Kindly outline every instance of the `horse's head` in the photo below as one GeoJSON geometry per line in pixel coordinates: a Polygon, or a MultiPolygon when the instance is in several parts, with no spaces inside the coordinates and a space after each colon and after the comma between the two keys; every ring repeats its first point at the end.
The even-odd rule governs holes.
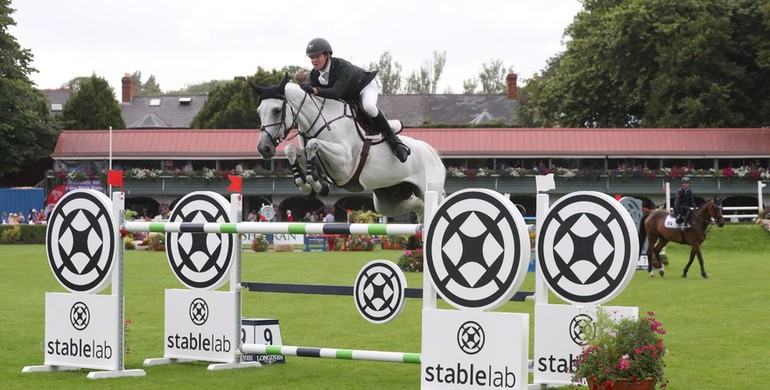
{"type": "Polygon", "coordinates": [[[723,227],[725,222],[722,213],[722,199],[714,197],[709,203],[708,216],[715,221],[718,227],[723,227]]]}
{"type": "Polygon", "coordinates": [[[260,137],[257,148],[262,157],[267,160],[271,159],[275,155],[278,144],[283,140],[294,125],[295,118],[294,113],[289,110],[285,94],[285,87],[289,80],[289,75],[285,74],[284,78],[278,85],[269,87],[263,87],[250,82],[251,87],[260,95],[260,102],[258,108],[258,112],[261,124],[260,131],[260,137]]]}

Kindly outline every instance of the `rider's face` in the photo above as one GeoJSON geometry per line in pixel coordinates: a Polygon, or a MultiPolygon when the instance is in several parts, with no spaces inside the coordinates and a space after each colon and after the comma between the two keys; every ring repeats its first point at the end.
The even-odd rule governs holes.
{"type": "Polygon", "coordinates": [[[312,65],[314,69],[320,71],[324,69],[328,58],[328,54],[326,53],[320,53],[322,54],[313,55],[309,56],[312,65]]]}

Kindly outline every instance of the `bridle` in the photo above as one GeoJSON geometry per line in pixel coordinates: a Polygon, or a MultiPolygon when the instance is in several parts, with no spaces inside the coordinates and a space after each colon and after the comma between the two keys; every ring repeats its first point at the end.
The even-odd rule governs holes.
{"type": "MultiPolygon", "coordinates": [[[[292,105],[288,104],[288,100],[284,94],[272,96],[271,99],[279,99],[282,101],[281,110],[281,117],[279,121],[271,124],[263,124],[260,128],[260,133],[265,133],[274,147],[278,146],[280,142],[291,139],[286,137],[291,129],[297,128],[297,114],[302,111],[302,108],[310,95],[306,93],[303,97],[296,111],[292,105]],[[279,137],[274,137],[267,129],[275,126],[283,126],[282,132],[279,137]],[[293,122],[288,126],[285,125],[287,110],[287,106],[291,112],[293,122]]],[[[307,132],[297,132],[305,141],[318,137],[322,131],[327,129],[331,130],[330,125],[337,120],[348,117],[353,118],[352,113],[347,112],[349,105],[345,105],[342,115],[328,121],[324,116],[323,111],[327,99],[322,97],[320,107],[316,99],[310,99],[316,107],[317,111],[317,115],[310,125],[307,132]],[[315,127],[319,120],[323,121],[323,125],[319,127],[311,134],[308,133],[315,127]]]]}

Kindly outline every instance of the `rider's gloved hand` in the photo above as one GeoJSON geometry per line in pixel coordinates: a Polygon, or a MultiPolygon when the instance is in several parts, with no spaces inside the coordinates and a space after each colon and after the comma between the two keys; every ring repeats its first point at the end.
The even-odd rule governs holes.
{"type": "Polygon", "coordinates": [[[305,82],[299,84],[300,88],[309,94],[313,94],[314,93],[314,89],[311,83],[305,82]]]}

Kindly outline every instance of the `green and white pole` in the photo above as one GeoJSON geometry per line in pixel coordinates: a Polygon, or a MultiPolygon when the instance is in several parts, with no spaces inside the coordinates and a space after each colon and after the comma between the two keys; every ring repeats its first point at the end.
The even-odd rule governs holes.
{"type": "Polygon", "coordinates": [[[124,222],[123,229],[128,232],[186,233],[207,233],[230,234],[236,233],[251,234],[345,234],[354,235],[358,234],[365,235],[410,235],[422,232],[423,224],[405,224],[323,223],[279,222],[254,222],[220,223],[215,222],[205,223],[183,222],[124,222]]]}
{"type": "Polygon", "coordinates": [[[241,344],[241,351],[245,354],[256,354],[277,355],[320,358],[348,360],[361,360],[385,362],[391,362],[417,364],[421,364],[419,353],[412,353],[381,351],[358,350],[310,347],[286,346],[258,344],[241,344]]]}

